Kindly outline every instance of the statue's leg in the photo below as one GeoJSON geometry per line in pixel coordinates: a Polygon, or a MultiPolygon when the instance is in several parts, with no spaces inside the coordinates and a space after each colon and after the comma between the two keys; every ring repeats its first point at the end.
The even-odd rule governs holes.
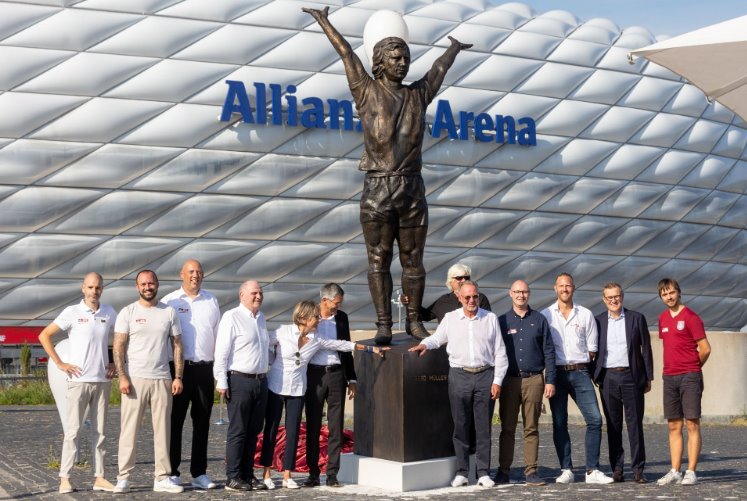
{"type": "Polygon", "coordinates": [[[391,300],[393,287],[390,269],[393,253],[393,245],[395,237],[395,226],[389,223],[374,221],[362,223],[364,238],[366,245],[369,266],[368,271],[368,283],[371,296],[377,314],[377,333],[375,337],[375,343],[383,345],[391,343],[392,333],[392,307],[391,300]]]}
{"type": "Polygon", "coordinates": [[[426,275],[423,263],[423,257],[427,230],[427,226],[418,226],[414,227],[400,228],[398,236],[399,251],[402,268],[402,284],[403,292],[409,299],[407,307],[407,322],[406,327],[407,333],[419,339],[427,337],[429,333],[422,323],[420,313],[425,287],[425,279],[426,275]]]}

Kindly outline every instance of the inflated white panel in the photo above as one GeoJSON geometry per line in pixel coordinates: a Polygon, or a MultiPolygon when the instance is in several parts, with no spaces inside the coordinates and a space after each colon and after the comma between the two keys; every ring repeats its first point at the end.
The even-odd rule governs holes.
{"type": "Polygon", "coordinates": [[[563,100],[558,103],[558,105],[553,108],[540,120],[538,125],[541,130],[549,134],[565,135],[574,136],[578,135],[591,124],[609,109],[609,106],[601,104],[572,100],[563,100]],[[568,116],[574,116],[573,120],[569,125],[568,116]]]}
{"type": "Polygon", "coordinates": [[[507,5],[516,5],[514,4],[505,4],[495,9],[492,9],[478,14],[468,20],[472,24],[478,24],[511,30],[515,30],[527,22],[529,18],[533,15],[531,8],[523,9],[516,9],[506,8],[507,5]]]}
{"type": "Polygon", "coordinates": [[[227,65],[202,62],[171,60],[163,60],[105,94],[106,97],[146,100],[167,101],[182,101],[196,94],[223,77],[231,73],[236,69],[236,65],[227,65]]]}
{"type": "Polygon", "coordinates": [[[742,195],[731,207],[727,213],[719,220],[719,224],[743,230],[747,227],[747,223],[744,216],[747,211],[747,196],[742,195]]]}
{"type": "Polygon", "coordinates": [[[581,139],[574,139],[556,153],[548,158],[534,169],[535,172],[543,172],[550,173],[582,176],[618,148],[619,145],[611,142],[581,139]]]}
{"type": "Polygon", "coordinates": [[[472,207],[480,205],[497,192],[503,189],[520,177],[522,173],[507,171],[497,173],[492,170],[469,169],[448,185],[431,194],[429,198],[432,203],[437,204],[472,207]]]}
{"type": "Polygon", "coordinates": [[[271,154],[263,156],[258,160],[229,178],[219,183],[210,190],[221,193],[266,195],[270,196],[277,195],[301,182],[308,177],[312,177],[319,171],[334,161],[330,158],[315,158],[296,156],[291,156],[271,154]]]}
{"type": "Polygon", "coordinates": [[[123,56],[108,54],[80,53],[65,61],[41,75],[17,87],[18,91],[91,96],[97,96],[146,69],[157,62],[155,59],[129,56],[123,56]]]}
{"type": "MultiPolygon", "coordinates": [[[[490,52],[510,34],[510,30],[501,29],[490,26],[485,26],[478,24],[473,24],[475,20],[470,20],[470,24],[460,24],[452,28],[449,35],[465,43],[469,43],[473,44],[472,51],[486,52],[490,52]]],[[[446,40],[442,39],[439,41],[445,44],[446,40]]]]}
{"type": "MultiPolygon", "coordinates": [[[[79,160],[71,163],[39,183],[45,185],[58,186],[102,188],[118,188],[149,171],[159,165],[180,154],[184,150],[177,148],[150,148],[134,146],[106,144],[79,160]]],[[[64,145],[69,143],[60,142],[56,144],[64,145]]]]}
{"type": "Polygon", "coordinates": [[[175,5],[164,9],[159,12],[160,15],[227,22],[232,20],[236,22],[242,22],[240,16],[252,11],[260,10],[262,6],[271,3],[287,3],[277,1],[271,2],[268,0],[211,0],[207,2],[200,0],[187,0],[180,2],[173,2],[175,5]]]}
{"type": "Polygon", "coordinates": [[[657,111],[661,110],[675,93],[679,91],[683,84],[650,77],[642,77],[628,94],[619,101],[620,105],[657,111]]]}
{"type": "Polygon", "coordinates": [[[684,85],[681,89],[667,105],[661,110],[665,112],[687,115],[695,117],[700,117],[708,105],[708,101],[703,93],[693,86],[689,85],[684,85]]]}
{"type": "MultiPolygon", "coordinates": [[[[305,198],[327,198],[334,199],[339,197],[344,199],[351,198],[361,191],[364,175],[358,168],[358,162],[354,160],[340,159],[320,171],[304,166],[304,170],[312,172],[311,176],[307,178],[302,182],[297,182],[284,191],[284,195],[305,198]]],[[[433,187],[434,183],[430,183],[428,187],[433,187]]]]}
{"type": "Polygon", "coordinates": [[[76,143],[48,141],[22,140],[9,141],[9,144],[0,149],[0,183],[31,184],[96,149],[99,145],[84,143],[76,143]]]}
{"type": "Polygon", "coordinates": [[[515,31],[510,35],[494,49],[495,53],[542,60],[560,43],[560,39],[556,37],[529,32],[515,31]]]}
{"type": "Polygon", "coordinates": [[[575,221],[572,226],[564,228],[562,231],[556,233],[537,246],[534,250],[553,252],[573,252],[582,253],[602,239],[627,221],[621,218],[603,217],[586,215],[575,221]]]}
{"type": "Polygon", "coordinates": [[[577,218],[566,214],[541,212],[532,212],[504,229],[496,233],[483,243],[487,246],[518,250],[532,249],[543,241],[573,222],[577,218]]]}
{"type": "Polygon", "coordinates": [[[654,204],[641,214],[641,217],[652,217],[655,213],[657,218],[664,220],[680,220],[701,200],[709,194],[709,190],[702,190],[693,188],[679,187],[674,187],[662,197],[657,200],[654,204]]]}
{"type": "Polygon", "coordinates": [[[563,98],[587,79],[593,72],[593,70],[565,64],[551,63],[546,63],[526,81],[517,88],[516,91],[525,93],[536,94],[544,96],[563,98]]]}
{"type": "Polygon", "coordinates": [[[478,167],[484,167],[510,169],[528,171],[539,165],[548,157],[557,150],[570,141],[570,138],[559,137],[555,136],[538,135],[536,146],[526,150],[521,150],[517,151],[511,148],[500,148],[487,156],[476,165],[478,167]]]}
{"type": "Polygon", "coordinates": [[[17,232],[31,232],[83,206],[88,204],[102,196],[104,192],[97,190],[29,186],[24,189],[11,194],[0,200],[0,212],[3,216],[0,220],[0,231],[17,232]]]}
{"type": "Polygon", "coordinates": [[[165,58],[211,33],[222,26],[217,23],[193,20],[150,16],[95,46],[90,50],[97,52],[165,58]]]}
{"type": "Polygon", "coordinates": [[[704,120],[698,120],[689,131],[687,131],[679,141],[674,146],[677,148],[704,153],[709,153],[719,141],[728,127],[726,124],[704,120]]]}
{"type": "Polygon", "coordinates": [[[572,39],[592,42],[600,44],[611,45],[620,35],[620,29],[615,23],[607,19],[599,18],[595,18],[585,22],[568,35],[568,39],[572,39]]]}
{"type": "Polygon", "coordinates": [[[6,92],[0,95],[0,108],[3,112],[0,116],[0,137],[20,138],[85,102],[86,98],[73,96],[53,95],[44,95],[28,93],[6,92]]]}
{"type": "Polygon", "coordinates": [[[459,224],[447,225],[432,233],[429,237],[435,245],[452,246],[461,246],[463,242],[468,242],[471,247],[480,244],[494,234],[500,234],[511,224],[525,214],[520,212],[498,211],[494,210],[477,208],[469,211],[462,215],[458,219],[459,224]]]}
{"type": "Polygon", "coordinates": [[[104,98],[93,98],[60,118],[36,131],[30,137],[40,139],[71,141],[108,142],[131,130],[147,120],[169,108],[169,103],[149,101],[138,101],[104,98]]]}
{"type": "MultiPolygon", "coordinates": [[[[593,253],[615,255],[630,255],[636,252],[641,247],[671,226],[672,222],[657,221],[645,219],[636,219],[630,221],[607,236],[587,251],[593,253]]],[[[618,276],[624,278],[620,273],[611,276],[618,276]]]]}
{"type": "Polygon", "coordinates": [[[671,184],[676,184],[700,161],[704,158],[704,155],[698,153],[674,150],[667,151],[636,179],[642,181],[671,184]]]}
{"type": "Polygon", "coordinates": [[[678,140],[695,122],[695,118],[680,115],[666,114],[657,114],[631,138],[631,142],[653,146],[667,147],[678,140]]]}
{"type": "Polygon", "coordinates": [[[740,195],[719,191],[713,191],[705,198],[682,219],[686,221],[706,224],[711,225],[718,223],[721,219],[738,200],[740,195]]]}
{"type": "Polygon", "coordinates": [[[747,192],[747,162],[743,161],[738,161],[733,168],[727,175],[719,185],[718,189],[731,192],[742,193],[747,192]]]}
{"type": "Polygon", "coordinates": [[[569,38],[562,41],[551,54],[547,56],[547,60],[557,62],[582,66],[588,66],[593,67],[603,56],[609,48],[607,45],[577,40],[573,40],[569,38]]]}
{"type": "Polygon", "coordinates": [[[537,208],[567,186],[573,183],[577,178],[570,176],[549,175],[528,173],[508,188],[499,193],[486,204],[493,207],[497,207],[505,209],[526,209],[533,210],[537,208]]]}
{"type": "Polygon", "coordinates": [[[474,69],[459,82],[460,86],[500,91],[511,91],[520,83],[529,77],[531,74],[542,66],[541,62],[514,57],[495,55],[490,57],[485,61],[474,69]]]}
{"type": "Polygon", "coordinates": [[[77,9],[64,9],[3,40],[3,44],[26,47],[34,47],[61,50],[82,51],[101,41],[113,36],[118,32],[142,20],[141,16],[103,11],[95,12],[77,9]]]}
{"type": "Polygon", "coordinates": [[[359,203],[351,202],[332,207],[331,209],[305,224],[300,226],[282,237],[281,240],[292,241],[333,242],[345,243],[362,233],[360,225],[357,220],[360,210],[359,203]],[[336,232],[332,235],[329,234],[329,227],[334,227],[336,232]]]}
{"type": "Polygon", "coordinates": [[[592,125],[583,133],[583,137],[594,139],[621,142],[625,142],[655,116],[654,112],[617,106],[611,106],[597,122],[592,125]]]}
{"type": "MultiPolygon", "coordinates": [[[[271,49],[266,53],[255,59],[251,59],[252,64],[259,65],[266,65],[279,68],[314,71],[327,66],[340,59],[323,34],[301,32],[294,35],[282,44],[271,49]],[[299,58],[299,54],[303,54],[303,58],[299,58]],[[313,46],[314,50],[307,50],[313,46]]],[[[349,40],[352,46],[357,46],[354,40],[349,40]]]]}
{"type": "Polygon", "coordinates": [[[624,184],[620,181],[610,179],[606,180],[590,178],[581,178],[560,193],[537,209],[543,211],[573,213],[577,214],[582,211],[591,209],[620,189],[624,184]]]}
{"type": "Polygon", "coordinates": [[[412,16],[419,16],[451,21],[464,21],[476,15],[479,11],[469,6],[465,3],[449,2],[434,2],[429,5],[416,9],[409,13],[412,16]]]}
{"type": "Polygon", "coordinates": [[[680,181],[680,184],[694,187],[712,189],[718,185],[724,177],[733,167],[735,163],[734,159],[711,155],[707,157],[688,174],[687,177],[680,181]]]}
{"type": "Polygon", "coordinates": [[[73,56],[73,54],[67,51],[48,50],[22,47],[4,46],[0,45],[0,58],[3,62],[3,71],[0,75],[0,91],[10,90],[46,70],[73,56]]]}
{"type": "Polygon", "coordinates": [[[645,209],[653,203],[667,191],[667,186],[654,184],[632,182],[627,184],[619,191],[596,207],[591,213],[597,215],[630,217],[631,218],[636,217],[645,209]]]}
{"type": "Polygon", "coordinates": [[[597,70],[574,92],[569,97],[575,99],[599,103],[614,104],[618,102],[623,95],[639,81],[640,77],[636,75],[627,75],[616,72],[603,70],[597,70]]]}
{"type": "Polygon", "coordinates": [[[206,61],[233,64],[247,64],[293,36],[295,32],[282,29],[252,26],[234,25],[226,25],[175,54],[173,58],[200,61],[206,61]]]}
{"type": "Polygon", "coordinates": [[[740,158],[745,150],[745,146],[747,146],[747,131],[744,129],[736,127],[730,127],[722,137],[718,144],[716,145],[712,151],[713,154],[727,156],[733,158],[740,158]]]}
{"type": "MultiPolygon", "coordinates": [[[[263,84],[279,84],[284,90],[289,84],[297,85],[306,80],[314,74],[310,72],[273,68],[265,68],[247,65],[242,67],[220,79],[192,98],[188,102],[199,104],[208,104],[222,106],[225,100],[228,87],[225,80],[240,81],[244,82],[246,91],[253,103],[256,97],[256,91],[254,83],[263,84]]],[[[267,96],[268,103],[272,97],[268,91],[267,96]]]]}
{"type": "Polygon", "coordinates": [[[637,254],[643,256],[657,257],[666,258],[677,255],[685,249],[704,233],[707,231],[708,227],[704,225],[679,222],[674,224],[646,244],[638,250],[637,254]]]}
{"type": "Polygon", "coordinates": [[[637,175],[665,152],[664,148],[659,148],[647,146],[642,146],[630,144],[624,144],[607,158],[600,162],[598,166],[591,170],[588,175],[592,177],[596,177],[629,180],[634,179],[637,175]]]}
{"type": "MultiPolygon", "coordinates": [[[[415,15],[413,16],[405,16],[404,20],[407,26],[408,32],[408,43],[431,45],[443,45],[445,40],[445,46],[449,46],[450,42],[446,37],[457,25],[453,20],[445,20],[423,17],[415,15]],[[440,39],[442,43],[437,43],[440,39]]],[[[463,39],[456,38],[465,43],[471,43],[471,36],[463,39]]]]}
{"type": "Polygon", "coordinates": [[[31,234],[23,237],[0,250],[0,274],[5,277],[21,278],[30,274],[39,275],[59,264],[82,254],[102,241],[102,237],[89,237],[74,235],[51,235],[31,234]],[[55,252],[38,255],[30,259],[35,253],[35,249],[53,247],[55,252]]]}
{"type": "Polygon", "coordinates": [[[120,12],[129,12],[143,14],[153,14],[171,5],[179,2],[181,0],[85,0],[76,4],[76,7],[95,10],[108,10],[120,12]]]}
{"type": "Polygon", "coordinates": [[[0,40],[3,40],[12,35],[24,29],[32,26],[38,23],[45,18],[52,16],[60,11],[58,8],[35,5],[27,5],[12,3],[2,3],[0,6],[0,40]]]}

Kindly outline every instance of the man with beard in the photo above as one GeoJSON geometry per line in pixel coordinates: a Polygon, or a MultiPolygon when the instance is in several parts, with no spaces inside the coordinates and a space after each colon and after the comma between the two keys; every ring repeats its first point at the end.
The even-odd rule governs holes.
{"type": "Polygon", "coordinates": [[[153,490],[157,492],[179,493],[184,489],[169,480],[171,469],[169,457],[170,417],[172,406],[172,396],[181,393],[184,367],[180,324],[175,310],[171,307],[158,302],[157,294],[159,284],[155,271],[143,270],[137,274],[135,281],[139,296],[139,300],[123,308],[120,312],[115,323],[114,358],[120,381],[120,390],[122,394],[121,417],[118,458],[119,474],[114,493],[125,493],[130,491],[129,477],[135,465],[137,437],[146,407],[150,408],[153,431],[155,474],[153,490]],[[169,369],[169,340],[172,344],[175,372],[173,381],[169,369]]]}

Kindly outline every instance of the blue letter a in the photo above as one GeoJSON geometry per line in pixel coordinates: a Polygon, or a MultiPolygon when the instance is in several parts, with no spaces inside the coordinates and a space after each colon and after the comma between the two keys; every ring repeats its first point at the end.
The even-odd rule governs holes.
{"type": "Polygon", "coordinates": [[[442,129],[447,129],[448,135],[451,139],[456,139],[458,138],[455,124],[449,102],[445,100],[438,100],[437,107],[432,130],[432,137],[437,138],[439,137],[442,129]]]}
{"type": "Polygon", "coordinates": [[[229,87],[223,107],[220,119],[222,121],[230,121],[232,113],[240,113],[242,116],[242,121],[246,123],[254,123],[253,115],[244,83],[239,81],[225,80],[229,87]],[[238,104],[234,103],[238,100],[238,104]]]}

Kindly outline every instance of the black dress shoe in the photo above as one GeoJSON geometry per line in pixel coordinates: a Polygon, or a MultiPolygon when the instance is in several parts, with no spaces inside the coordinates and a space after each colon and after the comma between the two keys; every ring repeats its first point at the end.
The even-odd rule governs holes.
{"type": "Polygon", "coordinates": [[[310,475],[302,484],[303,487],[308,487],[310,488],[320,486],[320,481],[318,476],[316,476],[310,475]]]}
{"type": "Polygon", "coordinates": [[[640,484],[644,484],[648,482],[648,481],[646,477],[643,472],[636,472],[635,475],[635,482],[640,484]]]}
{"type": "Polygon", "coordinates": [[[614,470],[612,477],[615,483],[619,483],[624,482],[624,475],[622,470],[614,470]]]}
{"type": "Polygon", "coordinates": [[[326,486],[331,487],[342,487],[342,485],[338,480],[336,476],[328,476],[326,480],[326,486]]]}
{"type": "Polygon", "coordinates": [[[493,481],[497,484],[508,484],[510,481],[509,475],[503,471],[499,469],[498,469],[495,474],[493,478],[493,481]]]}
{"type": "Polygon", "coordinates": [[[238,479],[229,479],[225,486],[225,490],[234,491],[252,491],[252,485],[244,480],[238,479]]]}
{"type": "Polygon", "coordinates": [[[252,486],[253,490],[268,490],[268,488],[266,484],[262,481],[255,477],[252,477],[250,482],[252,486]]]}

